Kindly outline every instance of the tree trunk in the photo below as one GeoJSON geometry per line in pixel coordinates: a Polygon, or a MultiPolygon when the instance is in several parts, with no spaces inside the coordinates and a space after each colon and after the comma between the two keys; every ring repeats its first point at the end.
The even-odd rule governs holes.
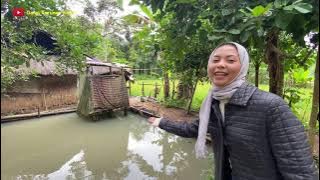
{"type": "Polygon", "coordinates": [[[280,55],[277,49],[278,45],[279,33],[279,31],[274,29],[268,33],[267,39],[267,43],[266,56],[268,62],[269,78],[270,78],[269,83],[269,91],[278,95],[282,97],[283,93],[284,72],[283,71],[283,63],[281,59],[280,60],[280,55]]]}
{"type": "Polygon", "coordinates": [[[259,73],[260,63],[256,63],[255,66],[255,86],[258,87],[259,85],[259,73]]]}
{"type": "Polygon", "coordinates": [[[170,94],[170,91],[169,93],[170,89],[170,84],[168,74],[168,73],[165,69],[164,76],[164,96],[165,98],[169,98],[170,94]]]}
{"type": "Polygon", "coordinates": [[[279,68],[279,79],[277,80],[278,82],[277,89],[278,87],[277,92],[279,92],[279,94],[278,95],[283,98],[284,98],[284,94],[283,96],[284,90],[283,91],[284,83],[284,64],[282,59],[279,59],[280,63],[279,68]]]}
{"type": "Polygon", "coordinates": [[[190,98],[192,89],[192,84],[191,86],[187,84],[185,84],[180,80],[178,84],[178,93],[177,98],[180,99],[186,99],[190,98]]]}
{"type": "Polygon", "coordinates": [[[188,110],[187,113],[190,114],[191,107],[193,99],[193,97],[195,93],[198,82],[200,78],[199,74],[200,72],[201,66],[202,68],[203,61],[199,61],[201,62],[197,70],[196,75],[196,81],[191,93],[190,101],[188,106],[188,110]]]}
{"type": "Polygon", "coordinates": [[[188,107],[187,114],[190,114],[192,102],[193,102],[193,97],[198,83],[199,79],[199,77],[197,77],[197,79],[195,83],[195,85],[192,91],[192,93],[188,107]]]}
{"type": "Polygon", "coordinates": [[[309,141],[313,152],[314,146],[314,140],[316,132],[316,127],[317,119],[319,115],[318,112],[319,114],[319,46],[318,49],[316,64],[315,75],[314,81],[313,96],[312,107],[311,114],[309,122],[309,133],[308,131],[309,137],[309,141]]]}

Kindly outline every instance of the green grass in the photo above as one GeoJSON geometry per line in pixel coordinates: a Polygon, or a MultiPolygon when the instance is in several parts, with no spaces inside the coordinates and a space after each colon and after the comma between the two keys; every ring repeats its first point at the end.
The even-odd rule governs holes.
{"type": "MultiPolygon", "coordinates": [[[[172,106],[187,109],[188,102],[184,101],[179,101],[171,98],[165,101],[164,99],[163,86],[163,82],[161,78],[157,78],[148,76],[136,76],[136,82],[131,84],[131,96],[142,96],[141,87],[142,89],[142,83],[147,84],[153,84],[151,85],[144,85],[144,95],[154,97],[155,82],[156,84],[161,85],[159,94],[156,99],[166,106],[172,106]]],[[[311,112],[312,100],[312,89],[308,88],[301,88],[301,100],[297,103],[293,105],[292,109],[294,113],[302,122],[306,129],[308,128],[308,124],[311,112]]],[[[199,82],[196,89],[191,108],[194,111],[199,111],[202,102],[206,96],[208,91],[211,86],[207,81],[203,83],[199,82]]],[[[259,85],[259,89],[266,91],[268,91],[269,86],[264,84],[259,85]]],[[[172,91],[172,82],[170,82],[170,96],[172,91]]],[[[174,85],[177,86],[178,82],[177,80],[174,85]]],[[[319,126],[317,123],[317,131],[319,126]]]]}

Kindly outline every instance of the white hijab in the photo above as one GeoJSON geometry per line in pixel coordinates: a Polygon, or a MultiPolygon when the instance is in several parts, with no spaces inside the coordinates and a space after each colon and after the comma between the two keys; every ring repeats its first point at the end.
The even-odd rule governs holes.
{"type": "Polygon", "coordinates": [[[199,158],[203,158],[206,156],[207,152],[205,144],[208,125],[209,120],[210,116],[212,99],[222,100],[225,99],[230,99],[236,90],[245,82],[245,78],[247,74],[249,66],[249,57],[246,49],[241,45],[237,43],[233,42],[227,42],[229,43],[224,43],[215,48],[211,54],[209,58],[209,62],[210,60],[214,54],[216,49],[224,45],[231,44],[236,46],[238,52],[241,65],[240,71],[238,75],[227,85],[223,87],[219,87],[213,86],[213,88],[209,90],[208,94],[206,98],[203,102],[199,112],[199,116],[200,120],[199,124],[198,135],[197,141],[195,147],[196,157],[199,158]]]}

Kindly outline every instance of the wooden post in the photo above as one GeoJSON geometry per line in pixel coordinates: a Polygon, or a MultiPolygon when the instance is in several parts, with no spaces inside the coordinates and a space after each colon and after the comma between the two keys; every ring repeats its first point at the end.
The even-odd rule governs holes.
{"type": "Polygon", "coordinates": [[[39,104],[37,108],[38,108],[38,118],[40,118],[40,109],[39,104]]]}
{"type": "Polygon", "coordinates": [[[175,80],[173,80],[172,83],[173,84],[172,87],[172,99],[174,99],[175,93],[175,80]]]}
{"type": "Polygon", "coordinates": [[[142,97],[146,96],[144,94],[144,82],[142,82],[142,87],[141,92],[142,90],[141,94],[142,92],[141,98],[141,102],[144,102],[144,98],[142,97]]]}
{"type": "Polygon", "coordinates": [[[157,98],[158,89],[157,85],[158,86],[156,81],[155,86],[154,98],[157,98]]]}
{"type": "Polygon", "coordinates": [[[194,88],[193,88],[191,97],[188,107],[187,114],[190,114],[191,106],[193,99],[194,94],[199,80],[199,77],[198,77],[195,84],[194,88]]]}
{"type": "Polygon", "coordinates": [[[124,108],[124,116],[127,116],[127,108],[124,108]]]}
{"type": "Polygon", "coordinates": [[[131,81],[129,79],[128,83],[129,81],[129,94],[131,97],[131,81]]]}
{"type": "Polygon", "coordinates": [[[48,110],[47,107],[46,99],[44,89],[42,89],[43,100],[44,102],[45,110],[47,111],[48,110]]]}
{"type": "Polygon", "coordinates": [[[142,82],[142,96],[144,97],[145,96],[144,91],[144,82],[142,82]]]}

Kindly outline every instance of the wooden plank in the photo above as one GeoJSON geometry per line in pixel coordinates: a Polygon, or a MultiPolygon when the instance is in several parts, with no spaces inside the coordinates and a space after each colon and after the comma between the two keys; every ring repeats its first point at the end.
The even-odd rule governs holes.
{"type": "Polygon", "coordinates": [[[38,117],[51,115],[55,115],[59,114],[75,112],[76,111],[76,107],[71,107],[73,108],[65,108],[49,111],[38,112],[27,114],[20,114],[16,115],[6,116],[1,117],[1,123],[8,122],[16,121],[21,120],[33,118],[38,117]]]}
{"type": "Polygon", "coordinates": [[[159,118],[160,116],[157,115],[146,111],[132,106],[130,106],[130,110],[133,112],[138,113],[141,115],[148,117],[155,117],[159,118]]]}
{"type": "Polygon", "coordinates": [[[109,63],[97,62],[87,62],[87,64],[86,62],[87,66],[102,66],[115,68],[122,69],[122,67],[119,67],[115,65],[109,63]]]}

